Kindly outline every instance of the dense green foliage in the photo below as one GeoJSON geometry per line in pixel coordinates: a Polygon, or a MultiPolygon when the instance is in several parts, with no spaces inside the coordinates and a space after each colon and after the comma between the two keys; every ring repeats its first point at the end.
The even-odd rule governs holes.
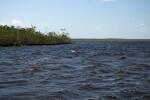
{"type": "Polygon", "coordinates": [[[11,45],[40,45],[57,44],[64,44],[72,42],[70,41],[72,40],[68,37],[68,33],[57,34],[54,32],[50,32],[47,34],[46,35],[41,33],[42,32],[38,32],[34,29],[37,27],[28,28],[24,28],[11,26],[6,26],[8,25],[2,26],[1,24],[0,29],[0,43],[1,47],[3,44],[4,46],[11,45]]]}

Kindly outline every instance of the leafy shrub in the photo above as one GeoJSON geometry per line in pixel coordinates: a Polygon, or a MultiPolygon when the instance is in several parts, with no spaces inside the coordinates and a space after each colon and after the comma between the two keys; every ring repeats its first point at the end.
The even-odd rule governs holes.
{"type": "Polygon", "coordinates": [[[35,27],[29,28],[25,28],[10,26],[5,25],[5,26],[0,25],[0,45],[41,45],[58,44],[62,44],[71,43],[71,40],[67,33],[57,34],[54,32],[49,32],[47,35],[43,34],[42,33],[35,30],[37,28],[35,27]]]}

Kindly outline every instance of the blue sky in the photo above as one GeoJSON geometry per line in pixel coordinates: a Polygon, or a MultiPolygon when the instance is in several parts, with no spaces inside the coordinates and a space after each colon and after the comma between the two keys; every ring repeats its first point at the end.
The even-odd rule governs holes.
{"type": "Polygon", "coordinates": [[[30,27],[30,23],[37,27],[37,30],[44,32],[54,31],[59,32],[61,28],[66,28],[66,32],[70,32],[70,37],[75,38],[143,38],[141,39],[146,38],[150,39],[150,0],[0,0],[0,24],[3,25],[12,25],[24,27],[30,27]]]}

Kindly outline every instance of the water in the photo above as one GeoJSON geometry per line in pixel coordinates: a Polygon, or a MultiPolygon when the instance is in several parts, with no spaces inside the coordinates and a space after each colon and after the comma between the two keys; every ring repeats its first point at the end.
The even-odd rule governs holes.
{"type": "Polygon", "coordinates": [[[123,100],[149,100],[150,98],[150,42],[134,41],[83,41],[79,41],[73,44],[63,45],[51,45],[37,46],[5,47],[0,47],[0,100],[62,100],[112,100],[116,99],[123,100]]]}

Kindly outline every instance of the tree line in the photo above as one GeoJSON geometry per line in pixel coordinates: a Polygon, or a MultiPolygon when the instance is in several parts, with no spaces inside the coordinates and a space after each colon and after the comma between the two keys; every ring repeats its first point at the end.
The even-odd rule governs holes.
{"type": "Polygon", "coordinates": [[[40,31],[36,31],[36,27],[34,26],[33,26],[30,28],[24,28],[12,26],[2,25],[0,25],[0,45],[3,46],[20,45],[43,45],[60,44],[64,44],[71,43],[71,39],[68,35],[70,34],[63,32],[61,33],[63,34],[56,34],[56,32],[49,32],[46,34],[41,33],[40,31]]]}

